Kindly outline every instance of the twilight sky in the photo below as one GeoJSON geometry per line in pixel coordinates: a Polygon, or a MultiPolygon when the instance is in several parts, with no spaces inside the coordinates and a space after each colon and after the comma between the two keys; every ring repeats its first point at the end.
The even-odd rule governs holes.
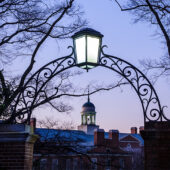
{"type": "MultiPolygon", "coordinates": [[[[133,16],[125,12],[121,12],[117,5],[111,1],[107,0],[78,0],[78,2],[84,10],[85,16],[89,22],[89,27],[101,32],[104,36],[103,40],[103,44],[109,46],[104,52],[111,55],[117,56],[126,60],[138,67],[139,66],[139,60],[149,58],[159,58],[159,56],[163,55],[163,45],[157,37],[153,36],[155,28],[145,23],[133,24],[132,20],[133,16]]],[[[107,92],[101,92],[90,97],[91,101],[95,104],[97,113],[97,123],[99,126],[107,131],[110,129],[118,129],[122,132],[129,132],[130,127],[134,126],[138,127],[143,125],[143,115],[141,105],[139,100],[133,89],[129,86],[120,88],[107,92]]],[[[59,119],[63,121],[72,121],[76,126],[80,124],[80,118],[81,106],[87,101],[87,97],[83,97],[79,98],[68,98],[67,102],[75,108],[69,115],[65,114],[57,113],[50,108],[43,107],[35,111],[34,115],[38,118],[52,117],[54,119],[59,119]]],[[[73,79],[76,86],[85,87],[89,83],[97,83],[101,84],[114,83],[118,76],[112,71],[107,70],[104,68],[93,68],[89,73],[84,72],[81,76],[73,79]]],[[[48,61],[56,57],[61,57],[70,53],[66,46],[72,45],[72,40],[67,40],[63,42],[49,41],[43,47],[38,54],[45,57],[42,57],[41,64],[47,62],[46,58],[48,55],[48,61]]],[[[160,78],[154,86],[160,98],[162,105],[170,105],[167,100],[170,98],[169,87],[167,80],[160,78]]]]}

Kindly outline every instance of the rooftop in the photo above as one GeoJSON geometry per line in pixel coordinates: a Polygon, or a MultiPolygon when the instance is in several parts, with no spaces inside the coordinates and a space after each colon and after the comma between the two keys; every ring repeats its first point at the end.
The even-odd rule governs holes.
{"type": "MultiPolygon", "coordinates": [[[[76,142],[81,143],[83,145],[90,146],[94,146],[94,135],[90,135],[85,133],[85,132],[78,130],[68,130],[50,129],[40,128],[36,128],[35,133],[40,135],[40,140],[43,141],[55,141],[59,140],[61,141],[76,142]]],[[[145,145],[144,144],[144,142],[140,134],[123,133],[119,133],[119,141],[129,135],[130,135],[135,138],[139,141],[141,146],[145,145]]],[[[104,132],[105,134],[105,138],[109,138],[109,134],[108,132],[104,132]]]]}

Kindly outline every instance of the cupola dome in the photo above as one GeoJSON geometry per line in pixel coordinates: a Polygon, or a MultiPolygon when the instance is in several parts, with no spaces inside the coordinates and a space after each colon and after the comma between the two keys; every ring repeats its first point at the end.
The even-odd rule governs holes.
{"type": "Polygon", "coordinates": [[[82,112],[85,113],[83,112],[88,112],[91,113],[89,112],[94,113],[95,111],[95,107],[93,103],[92,103],[88,100],[89,101],[85,103],[82,107],[82,112]]]}

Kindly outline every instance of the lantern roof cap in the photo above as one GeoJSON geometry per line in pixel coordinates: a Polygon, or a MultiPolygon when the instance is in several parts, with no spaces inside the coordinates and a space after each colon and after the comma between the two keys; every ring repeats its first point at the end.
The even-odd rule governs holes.
{"type": "Polygon", "coordinates": [[[90,35],[100,37],[102,38],[103,36],[101,33],[91,28],[84,28],[74,34],[73,36],[72,34],[72,38],[73,38],[83,35],[90,35]]]}

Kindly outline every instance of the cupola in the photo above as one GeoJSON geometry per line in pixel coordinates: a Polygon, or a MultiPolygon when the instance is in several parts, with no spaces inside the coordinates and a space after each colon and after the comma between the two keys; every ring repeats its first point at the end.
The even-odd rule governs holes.
{"type": "Polygon", "coordinates": [[[95,125],[96,123],[96,113],[94,104],[90,102],[90,99],[88,94],[88,100],[84,105],[83,103],[81,115],[82,121],[82,123],[80,124],[85,125],[95,125]]]}

